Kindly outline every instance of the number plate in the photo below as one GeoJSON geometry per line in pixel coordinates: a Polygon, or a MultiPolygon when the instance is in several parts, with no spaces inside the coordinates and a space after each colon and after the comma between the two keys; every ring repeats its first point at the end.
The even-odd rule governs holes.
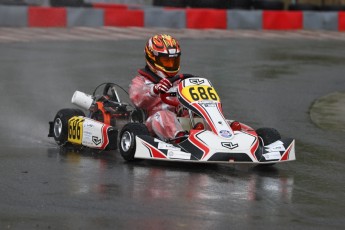
{"type": "Polygon", "coordinates": [[[196,86],[188,86],[182,89],[182,90],[181,94],[190,102],[207,100],[208,101],[220,101],[218,95],[213,87],[205,85],[200,85],[196,86]]]}
{"type": "Polygon", "coordinates": [[[83,124],[85,119],[81,117],[72,117],[68,122],[68,141],[72,143],[78,144],[82,144],[82,138],[83,128],[83,124]]]}

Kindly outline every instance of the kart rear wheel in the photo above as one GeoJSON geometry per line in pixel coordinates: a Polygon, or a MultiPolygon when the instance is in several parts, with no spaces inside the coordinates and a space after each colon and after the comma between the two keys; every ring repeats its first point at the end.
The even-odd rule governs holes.
{"type": "Polygon", "coordinates": [[[135,161],[134,157],[136,150],[136,146],[135,137],[138,135],[150,135],[150,134],[147,128],[144,124],[140,123],[127,123],[123,128],[120,134],[120,142],[119,147],[121,155],[126,161],[135,161]]]}
{"type": "Polygon", "coordinates": [[[54,139],[58,145],[65,145],[67,141],[68,137],[68,121],[71,117],[76,116],[85,116],[84,112],[79,109],[63,109],[59,110],[54,119],[53,124],[53,135],[54,139]]]}
{"type": "Polygon", "coordinates": [[[256,130],[257,135],[261,138],[265,146],[270,144],[276,141],[281,139],[281,135],[280,134],[276,129],[272,128],[260,128],[256,130]]]}

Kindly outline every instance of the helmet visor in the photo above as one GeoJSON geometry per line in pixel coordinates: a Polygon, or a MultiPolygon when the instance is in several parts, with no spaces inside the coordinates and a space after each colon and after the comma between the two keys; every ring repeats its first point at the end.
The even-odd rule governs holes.
{"type": "Polygon", "coordinates": [[[180,56],[174,57],[163,56],[159,56],[157,59],[157,64],[161,67],[167,71],[171,71],[174,72],[179,70],[180,64],[180,56]]]}

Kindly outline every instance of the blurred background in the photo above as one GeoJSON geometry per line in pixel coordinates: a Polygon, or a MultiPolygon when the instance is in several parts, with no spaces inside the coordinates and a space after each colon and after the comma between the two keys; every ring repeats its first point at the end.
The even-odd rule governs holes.
{"type": "Polygon", "coordinates": [[[255,9],[262,10],[260,9],[269,10],[299,10],[322,11],[345,11],[345,0],[0,0],[0,4],[5,5],[26,5],[49,6],[67,6],[72,7],[83,6],[87,6],[92,3],[128,4],[150,6],[180,7],[203,8],[233,9],[239,9],[250,10],[255,9]]]}

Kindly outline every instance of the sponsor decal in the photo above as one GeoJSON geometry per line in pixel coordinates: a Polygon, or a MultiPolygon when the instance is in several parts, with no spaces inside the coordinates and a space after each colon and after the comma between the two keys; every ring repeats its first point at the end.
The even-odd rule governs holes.
{"type": "Polygon", "coordinates": [[[284,146],[282,141],[277,141],[269,145],[265,146],[265,151],[266,153],[262,156],[267,160],[280,160],[282,155],[286,150],[284,146]]]}
{"type": "Polygon", "coordinates": [[[266,160],[279,160],[281,157],[280,152],[268,152],[270,153],[263,154],[263,156],[265,159],[266,160]]]}
{"type": "Polygon", "coordinates": [[[180,151],[181,149],[171,144],[166,143],[162,142],[159,142],[158,145],[158,149],[172,150],[176,150],[180,151]]]}
{"type": "Polygon", "coordinates": [[[171,159],[177,159],[190,160],[191,158],[191,154],[189,153],[184,152],[180,151],[176,151],[170,150],[168,152],[168,157],[171,159]]]}
{"type": "Polygon", "coordinates": [[[221,142],[221,145],[226,148],[233,149],[237,148],[239,146],[238,143],[235,143],[235,144],[231,142],[221,142]]]}
{"type": "Polygon", "coordinates": [[[97,137],[98,136],[92,136],[92,140],[95,145],[99,145],[102,141],[102,139],[97,137]]]}
{"type": "Polygon", "coordinates": [[[92,135],[92,133],[88,131],[84,131],[83,136],[84,134],[85,139],[87,137],[91,137],[92,135]]]}
{"type": "Polygon", "coordinates": [[[232,134],[231,133],[229,130],[220,130],[219,132],[220,136],[227,138],[230,138],[232,134]]]}
{"type": "Polygon", "coordinates": [[[277,152],[284,151],[286,150],[283,144],[283,142],[279,141],[277,141],[269,145],[265,146],[265,150],[268,152],[277,152]]]}
{"type": "Polygon", "coordinates": [[[196,79],[189,79],[189,82],[196,85],[199,85],[204,83],[204,80],[196,79]]]}
{"type": "Polygon", "coordinates": [[[216,103],[215,103],[211,101],[202,101],[198,103],[200,104],[200,105],[204,107],[216,107],[217,106],[216,103]]]}

